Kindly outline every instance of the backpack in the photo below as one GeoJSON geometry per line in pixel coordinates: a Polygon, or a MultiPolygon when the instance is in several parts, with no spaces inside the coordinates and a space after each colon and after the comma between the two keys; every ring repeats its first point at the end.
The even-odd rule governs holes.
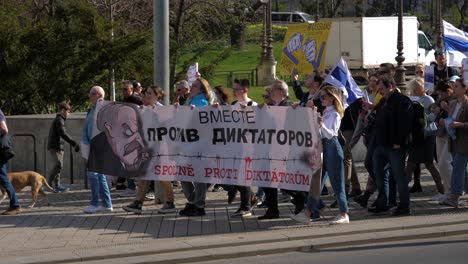
{"type": "Polygon", "coordinates": [[[413,118],[411,122],[410,145],[414,147],[416,147],[420,146],[424,144],[425,134],[425,129],[427,125],[427,116],[425,112],[424,106],[420,103],[416,101],[412,101],[410,98],[412,104],[413,114],[413,118]]]}
{"type": "Polygon", "coordinates": [[[9,160],[15,156],[15,152],[13,150],[12,145],[10,140],[10,136],[6,135],[0,135],[0,166],[7,163],[8,161],[9,160]]]}

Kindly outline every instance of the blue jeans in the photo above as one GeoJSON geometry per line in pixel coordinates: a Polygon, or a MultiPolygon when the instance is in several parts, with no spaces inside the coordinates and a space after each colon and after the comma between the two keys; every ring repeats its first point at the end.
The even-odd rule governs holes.
{"type": "Polygon", "coordinates": [[[136,190],[135,180],[132,178],[128,178],[127,181],[127,188],[132,190],[136,190]]]}
{"type": "MultiPolygon", "coordinates": [[[[322,176],[321,189],[323,189],[324,184],[327,178],[327,176],[330,177],[330,182],[335,193],[338,205],[341,213],[348,213],[348,206],[345,189],[344,169],[344,165],[343,160],[344,156],[342,148],[338,141],[337,137],[333,137],[330,139],[322,139],[323,151],[323,159],[322,176]]],[[[321,200],[317,201],[309,195],[307,201],[307,208],[312,211],[313,215],[313,219],[319,217],[319,211],[320,203],[324,203],[321,200]]]]}
{"type": "Polygon", "coordinates": [[[20,207],[20,204],[13,186],[8,178],[7,173],[7,168],[6,164],[2,164],[4,165],[0,165],[0,186],[2,186],[5,190],[10,200],[10,208],[15,208],[20,207]]]}
{"type": "Polygon", "coordinates": [[[99,204],[99,199],[101,199],[102,205],[103,207],[107,207],[108,208],[112,207],[112,203],[110,193],[107,182],[106,177],[104,174],[88,171],[87,170],[87,175],[89,184],[91,191],[91,198],[90,205],[94,206],[98,206],[99,204]]]}
{"type": "Polygon", "coordinates": [[[464,190],[465,180],[465,173],[468,160],[468,154],[454,153],[453,154],[453,163],[452,161],[453,168],[451,180],[451,193],[454,194],[460,195],[462,194],[464,190]]]}
{"type": "Polygon", "coordinates": [[[204,208],[205,206],[206,195],[207,189],[207,184],[205,183],[189,182],[181,182],[183,192],[188,201],[189,204],[193,204],[197,207],[200,208],[204,208]]]}
{"type": "MultiPolygon", "coordinates": [[[[389,147],[381,146],[376,146],[373,156],[373,166],[377,187],[379,191],[378,197],[375,205],[380,208],[388,208],[389,186],[389,175],[385,172],[385,168],[388,164],[391,169],[391,174],[396,183],[400,200],[399,208],[405,209],[409,208],[409,200],[408,179],[405,173],[405,150],[401,148],[399,149],[393,149],[389,147]]],[[[395,186],[390,180],[391,188],[395,186]]]]}

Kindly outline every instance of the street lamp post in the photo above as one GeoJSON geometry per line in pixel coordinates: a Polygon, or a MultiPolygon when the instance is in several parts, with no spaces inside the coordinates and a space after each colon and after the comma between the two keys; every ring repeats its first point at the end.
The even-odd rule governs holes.
{"type": "Polygon", "coordinates": [[[402,63],[404,62],[405,58],[403,55],[403,47],[404,49],[403,42],[403,0],[400,0],[400,6],[398,16],[398,23],[397,46],[397,51],[398,49],[397,56],[396,55],[395,59],[397,62],[397,66],[396,70],[395,79],[397,85],[403,93],[408,93],[406,90],[405,76],[405,72],[406,70],[402,63]]]}
{"type": "Polygon", "coordinates": [[[257,68],[257,76],[258,84],[263,86],[272,84],[276,77],[276,61],[273,54],[272,35],[272,21],[271,17],[272,11],[272,0],[260,0],[265,6],[264,8],[265,12],[264,21],[265,25],[264,30],[264,40],[263,45],[264,49],[264,53],[257,68]]]}
{"type": "Polygon", "coordinates": [[[316,9],[315,22],[318,22],[319,20],[319,0],[316,0],[316,9]]]}

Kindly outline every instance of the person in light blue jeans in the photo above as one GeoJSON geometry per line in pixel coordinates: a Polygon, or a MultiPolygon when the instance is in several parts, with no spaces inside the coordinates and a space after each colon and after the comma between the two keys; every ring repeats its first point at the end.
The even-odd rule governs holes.
{"type": "MultiPolygon", "coordinates": [[[[109,188],[107,182],[106,176],[104,174],[90,171],[87,171],[87,174],[89,185],[91,192],[91,198],[89,206],[82,211],[90,214],[98,212],[108,212],[113,211],[112,203],[109,188]],[[101,198],[101,206],[99,206],[99,201],[101,198]]],[[[97,102],[104,99],[105,93],[102,87],[95,86],[90,89],[89,96],[89,101],[94,105],[89,111],[86,117],[84,127],[83,126],[82,139],[83,151],[87,151],[89,152],[95,116],[97,114],[95,111],[97,102]]]]}
{"type": "MultiPolygon", "coordinates": [[[[321,90],[320,98],[322,105],[326,107],[323,113],[323,117],[319,118],[319,122],[323,148],[323,161],[322,172],[324,182],[328,175],[337,200],[340,213],[331,223],[334,224],[345,224],[349,223],[348,206],[345,189],[344,168],[343,160],[344,156],[342,148],[338,140],[338,134],[340,125],[344,112],[341,99],[341,93],[337,88],[330,86],[326,86],[321,90]]],[[[310,218],[316,219],[319,217],[318,204],[320,200],[318,201],[309,194],[307,204],[307,209],[302,213],[291,215],[292,219],[305,224],[309,224],[310,218]]],[[[322,181],[321,187],[324,186],[322,181]]]]}

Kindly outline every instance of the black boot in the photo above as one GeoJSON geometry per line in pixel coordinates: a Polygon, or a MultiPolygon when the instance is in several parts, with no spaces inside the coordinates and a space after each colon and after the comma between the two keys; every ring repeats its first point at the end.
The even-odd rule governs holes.
{"type": "Polygon", "coordinates": [[[409,192],[412,193],[422,192],[422,188],[419,182],[415,181],[413,185],[410,189],[409,192]]]}
{"type": "Polygon", "coordinates": [[[371,193],[367,191],[365,191],[362,195],[354,197],[354,199],[353,200],[364,208],[366,208],[367,207],[368,201],[371,195],[371,193]]]}

